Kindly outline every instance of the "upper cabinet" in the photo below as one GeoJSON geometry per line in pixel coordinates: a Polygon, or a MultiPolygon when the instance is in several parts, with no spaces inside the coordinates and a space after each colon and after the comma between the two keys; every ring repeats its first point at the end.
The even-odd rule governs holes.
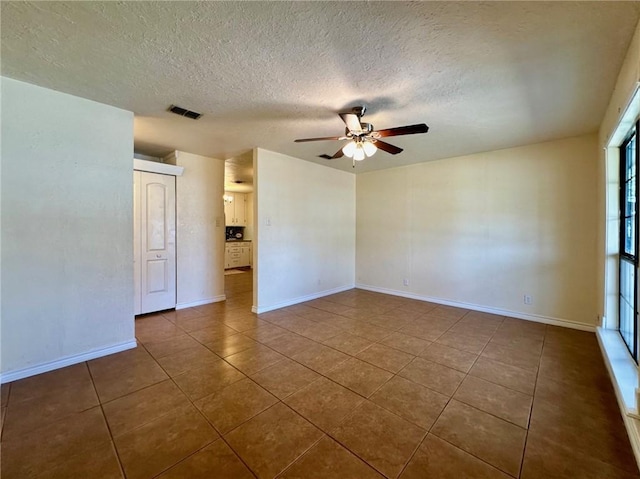
{"type": "Polygon", "coordinates": [[[246,203],[246,194],[229,192],[225,191],[224,196],[224,202],[225,222],[226,226],[247,226],[246,203]]]}

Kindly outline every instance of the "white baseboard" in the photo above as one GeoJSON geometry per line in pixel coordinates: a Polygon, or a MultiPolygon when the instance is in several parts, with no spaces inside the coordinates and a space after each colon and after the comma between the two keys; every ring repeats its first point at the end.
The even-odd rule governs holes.
{"type": "Polygon", "coordinates": [[[131,349],[137,346],[136,339],[107,347],[66,357],[15,371],[11,371],[0,374],[0,384],[6,383],[69,366],[75,364],[131,349]]]}
{"type": "Polygon", "coordinates": [[[608,330],[604,328],[597,328],[596,335],[615,393],[621,414],[637,464],[640,468],[640,424],[637,405],[636,392],[638,385],[638,368],[634,361],[631,357],[617,330],[608,330]]]}
{"type": "Polygon", "coordinates": [[[226,295],[222,295],[216,296],[212,298],[186,303],[180,303],[176,304],[175,309],[178,310],[194,307],[226,300],[226,295]]]}
{"type": "Polygon", "coordinates": [[[420,295],[403,291],[395,290],[357,283],[355,287],[360,289],[392,295],[398,296],[450,306],[515,318],[536,322],[569,328],[592,332],[596,329],[595,325],[584,323],[580,323],[564,319],[547,317],[541,315],[529,314],[513,311],[461,302],[447,300],[420,295]]]}
{"type": "Polygon", "coordinates": [[[259,314],[274,310],[308,301],[315,299],[349,290],[354,288],[353,283],[348,285],[342,286],[328,290],[326,290],[308,295],[295,298],[289,300],[266,306],[252,306],[252,312],[259,314]]]}

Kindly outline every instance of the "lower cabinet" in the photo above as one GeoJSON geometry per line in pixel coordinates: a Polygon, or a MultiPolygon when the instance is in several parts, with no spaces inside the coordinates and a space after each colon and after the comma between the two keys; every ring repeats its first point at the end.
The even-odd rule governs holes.
{"type": "Polygon", "coordinates": [[[227,242],[225,249],[225,269],[229,269],[233,268],[251,266],[252,264],[251,242],[227,242]]]}

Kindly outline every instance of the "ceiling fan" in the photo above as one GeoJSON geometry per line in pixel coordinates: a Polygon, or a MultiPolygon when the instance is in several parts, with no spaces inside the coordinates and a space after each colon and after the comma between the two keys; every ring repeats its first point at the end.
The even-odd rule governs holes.
{"type": "Polygon", "coordinates": [[[356,106],[349,112],[338,113],[346,125],[345,136],[296,139],[295,142],[302,142],[332,140],[350,140],[347,144],[332,156],[324,154],[318,156],[329,160],[336,159],[346,155],[353,159],[354,168],[356,162],[371,156],[379,149],[395,155],[403,151],[403,149],[383,141],[379,138],[422,133],[426,133],[429,129],[425,123],[374,131],[372,124],[362,122],[361,120],[366,110],[366,106],[356,106]]]}

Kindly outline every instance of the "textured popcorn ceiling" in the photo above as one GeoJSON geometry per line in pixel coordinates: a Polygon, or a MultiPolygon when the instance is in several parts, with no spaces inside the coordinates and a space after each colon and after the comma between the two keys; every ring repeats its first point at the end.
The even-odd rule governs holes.
{"type": "Polygon", "coordinates": [[[639,2],[317,2],[1,2],[2,75],[134,111],[136,152],[159,156],[175,149],[223,159],[240,156],[256,146],[351,171],[349,159],[328,162],[315,156],[324,153],[333,154],[340,146],[340,142],[293,143],[294,138],[341,135],[344,125],[334,112],[365,102],[369,109],[365,119],[379,129],[423,122],[431,127],[429,134],[389,139],[406,151],[395,157],[382,152],[356,166],[359,172],[538,142],[597,131],[640,13],[639,2]],[[165,112],[171,103],[203,113],[202,120],[193,121],[165,112]]]}

